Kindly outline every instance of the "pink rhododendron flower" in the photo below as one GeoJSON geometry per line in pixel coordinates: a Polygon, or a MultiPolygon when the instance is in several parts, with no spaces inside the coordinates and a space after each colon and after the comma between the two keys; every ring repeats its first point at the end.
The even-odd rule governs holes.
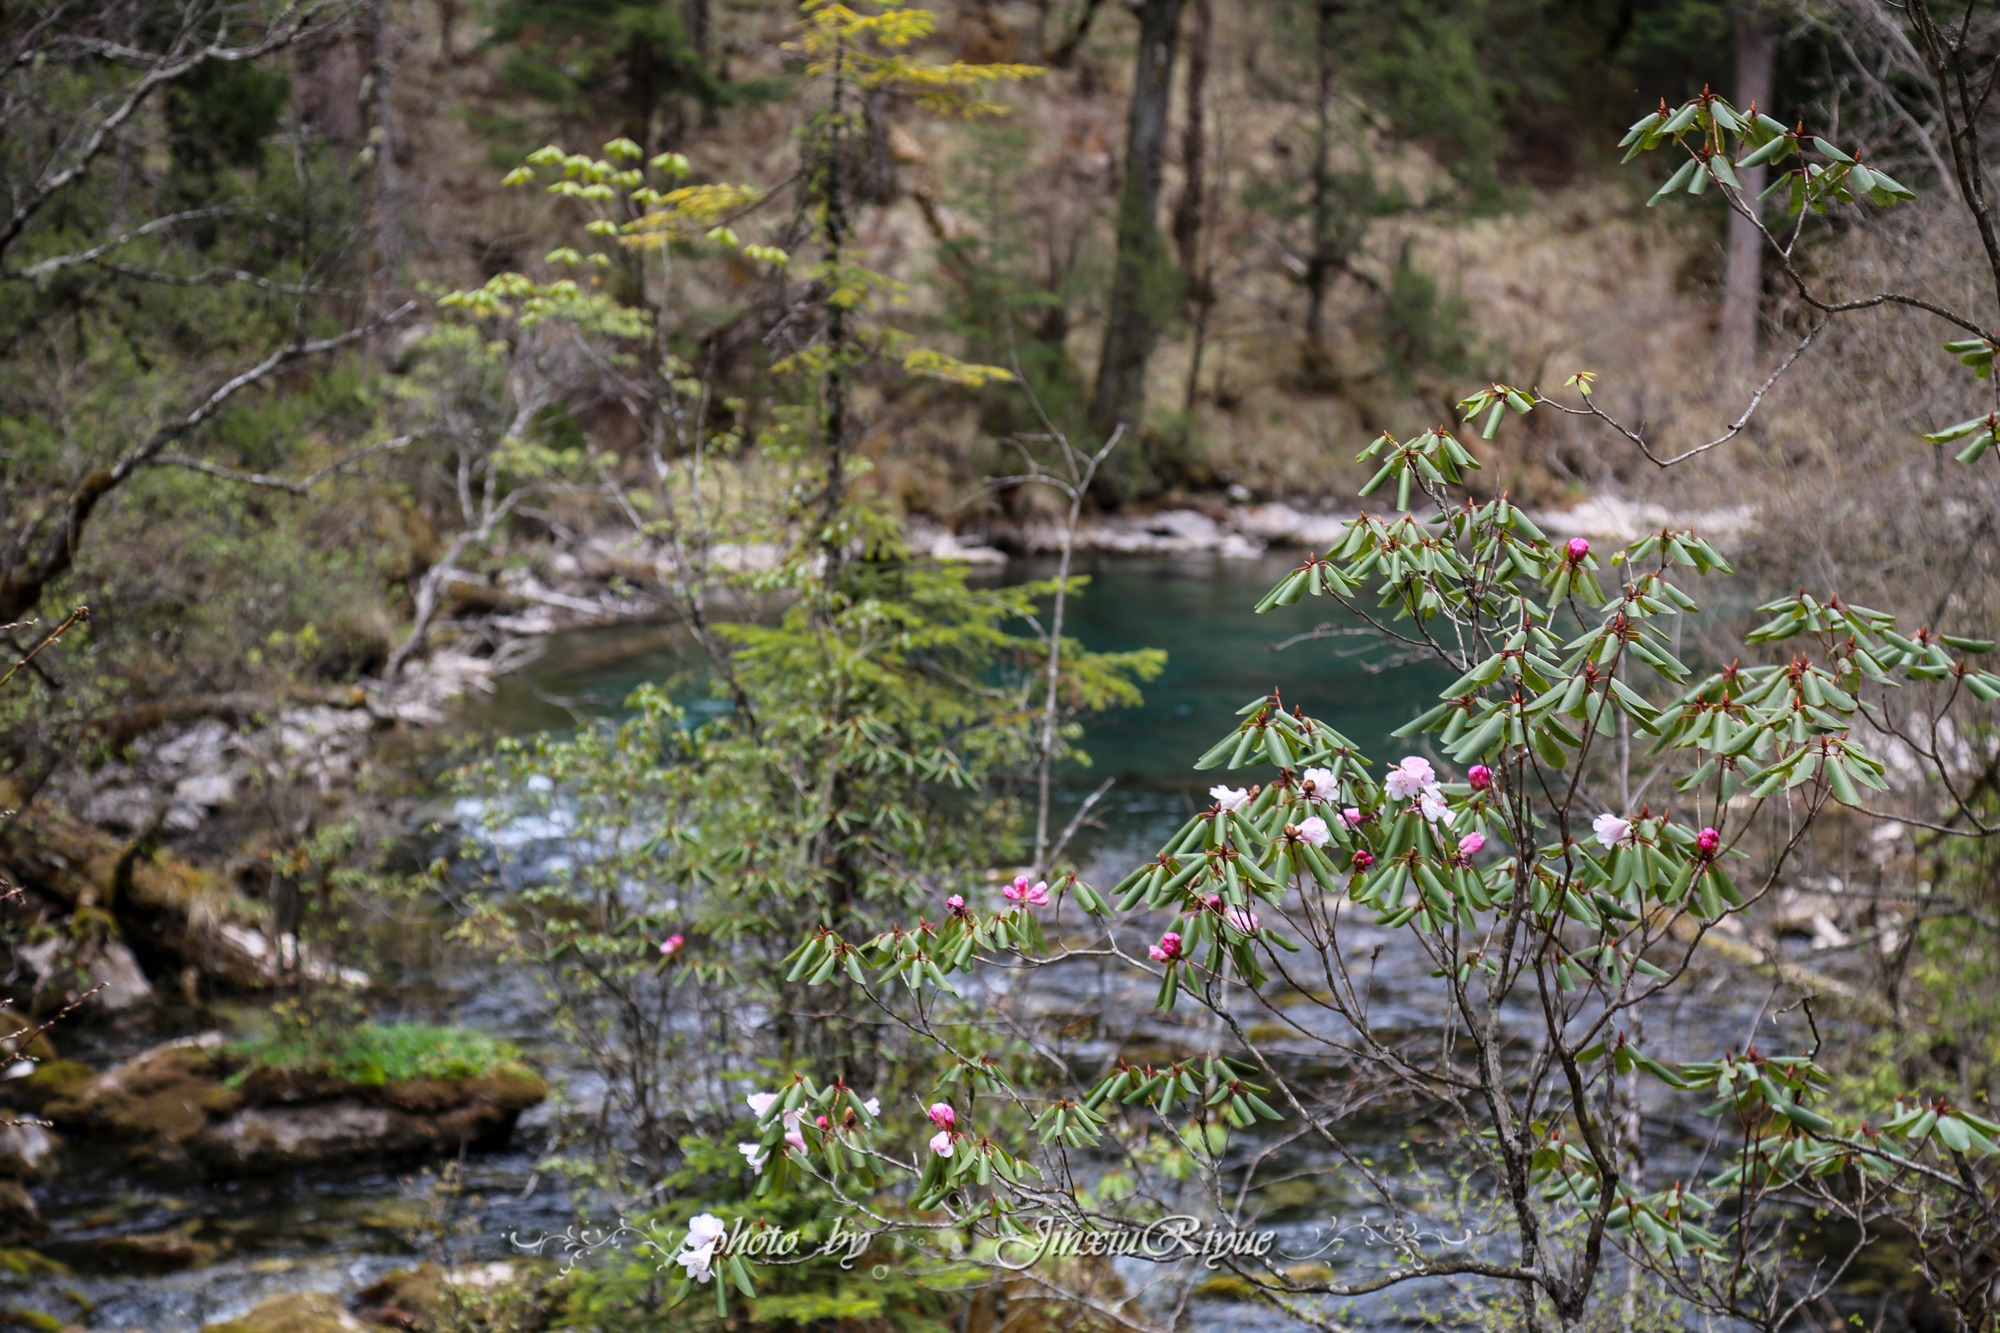
{"type": "Polygon", "coordinates": [[[951,1104],[940,1102],[931,1105],[927,1111],[927,1116],[934,1125],[943,1130],[952,1130],[955,1126],[955,1111],[951,1104]]]}
{"type": "Polygon", "coordinates": [[[1435,787],[1437,783],[1435,771],[1427,760],[1415,755],[1403,759],[1391,769],[1385,780],[1385,787],[1392,798],[1398,800],[1410,800],[1435,787]]]}
{"type": "Polygon", "coordinates": [[[941,1158],[953,1157],[954,1149],[952,1134],[947,1130],[941,1130],[929,1140],[930,1150],[937,1156],[941,1158]]]}
{"type": "Polygon", "coordinates": [[[1486,790],[1492,786],[1492,770],[1484,764],[1475,764],[1468,771],[1468,781],[1473,790],[1486,790]]]}
{"type": "Polygon", "coordinates": [[[1418,799],[1418,808],[1423,818],[1428,821],[1441,824],[1447,827],[1453,822],[1454,816],[1441,793],[1431,789],[1421,794],[1418,799]]]}
{"type": "Polygon", "coordinates": [[[1631,825],[1630,821],[1614,814],[1607,812],[1596,817],[1592,823],[1596,839],[1600,844],[1608,848],[1615,846],[1626,838],[1630,831],[1631,825]]]}
{"type": "Polygon", "coordinates": [[[965,906],[965,899],[960,895],[954,894],[946,899],[946,905],[949,911],[956,912],[962,911],[965,906]]]}
{"type": "Polygon", "coordinates": [[[1161,938],[1158,944],[1149,947],[1149,956],[1156,962],[1168,962],[1180,956],[1182,947],[1182,936],[1179,932],[1167,931],[1161,938]]]}
{"type": "Polygon", "coordinates": [[[1324,768],[1307,768],[1301,776],[1301,790],[1310,798],[1316,800],[1331,800],[1337,793],[1337,781],[1331,771],[1324,768]]]}
{"type": "Polygon", "coordinates": [[[674,934],[660,944],[659,951],[663,957],[672,957],[680,951],[684,944],[684,937],[679,934],[674,934]]]}
{"type": "Polygon", "coordinates": [[[1485,836],[1477,831],[1466,835],[1459,841],[1458,850],[1461,855],[1467,857],[1475,855],[1482,850],[1486,842],[1485,836]]]}
{"type": "Polygon", "coordinates": [[[1225,914],[1225,918],[1232,927],[1244,934],[1255,934],[1260,928],[1260,921],[1256,914],[1242,907],[1231,906],[1225,914]]]}
{"type": "Polygon", "coordinates": [[[801,1130],[794,1128],[787,1131],[784,1136],[784,1141],[788,1149],[793,1150],[803,1155],[806,1149],[805,1141],[801,1130]]]}
{"type": "Polygon", "coordinates": [[[1587,539],[1580,536],[1569,539],[1566,545],[1567,557],[1574,562],[1581,561],[1589,552],[1591,548],[1587,539]]]}
{"type": "Polygon", "coordinates": [[[1351,826],[1359,826],[1363,821],[1363,814],[1358,808],[1350,807],[1342,810],[1341,817],[1351,826]]]}
{"type": "Polygon", "coordinates": [[[1220,784],[1209,789],[1209,793],[1223,811],[1234,812],[1241,809],[1249,802],[1249,792],[1243,788],[1233,788],[1220,784]]]}
{"type": "Polygon", "coordinates": [[[1699,852],[1704,856],[1713,855],[1719,845],[1721,836],[1718,830],[1712,827],[1704,827],[1697,835],[1696,844],[1699,852]]]}
{"type": "Polygon", "coordinates": [[[1025,876],[1017,876],[1012,884],[1003,889],[1003,895],[1011,901],[1023,902],[1030,906],[1043,906],[1049,904],[1049,899],[1046,881],[1039,881],[1031,885],[1025,876]]]}
{"type": "Polygon", "coordinates": [[[1313,846],[1318,847],[1326,845],[1331,839],[1331,832],[1324,819],[1318,816],[1311,816],[1297,824],[1297,834],[1300,839],[1313,846]]]}

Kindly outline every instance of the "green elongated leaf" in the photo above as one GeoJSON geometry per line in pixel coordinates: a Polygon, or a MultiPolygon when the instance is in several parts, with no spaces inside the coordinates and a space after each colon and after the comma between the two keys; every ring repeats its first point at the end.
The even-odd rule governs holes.
{"type": "Polygon", "coordinates": [[[1653,207],[1663,198],[1682,188],[1694,174],[1698,163],[1690,157],[1648,201],[1647,207],[1653,207]]]}
{"type": "Polygon", "coordinates": [[[1788,134],[1780,134],[1738,160],[1735,165],[1739,168],[1746,168],[1780,161],[1794,150],[1795,145],[1788,134]]]}
{"type": "Polygon", "coordinates": [[[1940,1116],[1935,1123],[1936,1136],[1952,1151],[1962,1153],[1970,1150],[1971,1142],[1967,1127],[1953,1116],[1940,1116]]]}
{"type": "Polygon", "coordinates": [[[1823,1133],[1833,1128],[1832,1121],[1817,1112],[1791,1101],[1779,1100],[1773,1104],[1786,1118],[1799,1127],[1814,1132],[1823,1133]]]}
{"type": "Polygon", "coordinates": [[[1994,652],[1996,641],[1967,638],[1948,634],[1939,636],[1942,642],[1960,651],[1972,654],[1984,654],[1994,652]]]}
{"type": "Polygon", "coordinates": [[[1408,737],[1431,729],[1456,710],[1455,704],[1448,702],[1434,707],[1402,726],[1392,731],[1391,735],[1397,737],[1408,737]]]}
{"type": "Polygon", "coordinates": [[[1833,145],[1821,138],[1814,136],[1811,141],[1815,149],[1823,155],[1843,164],[1853,164],[1854,159],[1833,145]]]}
{"type": "Polygon", "coordinates": [[[1925,442],[1935,444],[1948,444],[1965,437],[1987,425],[1988,417],[1979,417],[1960,422],[1936,432],[1926,434],[1921,437],[1925,442]]]}

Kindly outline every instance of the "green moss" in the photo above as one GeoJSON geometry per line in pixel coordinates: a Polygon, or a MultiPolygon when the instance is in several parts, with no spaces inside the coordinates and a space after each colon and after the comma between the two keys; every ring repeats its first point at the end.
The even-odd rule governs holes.
{"type": "Polygon", "coordinates": [[[232,1044],[226,1052],[244,1065],[231,1081],[237,1084],[259,1070],[324,1073],[363,1087],[414,1079],[464,1080],[523,1070],[518,1049],[489,1035],[464,1029],[409,1023],[362,1023],[334,1031],[281,1024],[275,1032],[232,1044]]]}
{"type": "Polygon", "coordinates": [[[36,1330],[40,1333],[60,1333],[65,1326],[64,1321],[41,1310],[0,1310],[0,1326],[31,1329],[36,1330]]]}
{"type": "Polygon", "coordinates": [[[68,1277],[71,1271],[64,1264],[30,1249],[18,1248],[0,1248],[0,1281],[19,1281],[47,1277],[68,1277]]]}

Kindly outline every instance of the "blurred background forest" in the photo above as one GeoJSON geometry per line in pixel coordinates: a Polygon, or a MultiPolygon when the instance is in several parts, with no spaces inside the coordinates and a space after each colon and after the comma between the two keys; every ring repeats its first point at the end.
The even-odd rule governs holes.
{"type": "MultiPolygon", "coordinates": [[[[591,639],[628,687],[674,675],[678,705],[647,698],[644,717],[817,710],[782,630],[730,639],[716,618],[772,623],[857,568],[925,615],[965,697],[1035,655],[985,633],[1032,620],[1049,589],[994,591],[962,570],[1030,569],[1072,535],[1084,550],[1235,559],[1326,542],[1374,467],[1355,458],[1373,436],[1455,424],[1460,399],[1490,381],[1555,391],[1579,372],[1663,454],[1728,441],[1670,470],[1584,421],[1540,411],[1481,442],[1466,497],[1509,496],[1572,532],[1619,540],[1695,520],[1762,591],[1834,587],[1906,620],[1981,636],[2000,628],[1992,466],[1958,467],[1920,435],[1967,414],[1965,375],[1935,347],[1951,331],[1905,307],[1825,329],[1740,430],[1743,407],[1816,322],[1715,194],[1649,209],[1660,163],[1618,167],[1627,125],[1710,87],[1845,146],[1916,190],[1913,204],[1809,216],[1794,259],[1841,296],[1892,286],[1968,311],[1995,309],[1920,54],[1877,0],[935,0],[916,60],[965,68],[964,86],[858,80],[834,124],[794,0],[44,0],[0,9],[0,645],[13,674],[0,697],[0,876],[16,1012],[64,1019],[84,1059],[55,1060],[66,1029],[17,1031],[43,1062],[15,1104],[49,1108],[149,1040],[248,1023],[274,1042],[253,1055],[152,1054],[162,1089],[270,1084],[153,1144],[155,1104],[69,1104],[70,1124],[176,1162],[273,1165],[226,1126],[299,1092],[288,1039],[356,1087],[429,1077],[479,1085],[444,1112],[397,1107],[403,1150],[505,1135],[548,1088],[502,1047],[443,1030],[312,1047],[367,1012],[367,973],[430,968],[446,926],[472,921],[490,958],[527,948],[445,880],[436,777],[450,745],[616,711],[515,676],[566,633],[671,624],[714,656],[712,672],[591,639]],[[1117,440],[1084,485],[1017,484],[1117,440]],[[653,249],[626,244],[653,207],[684,209],[653,249]],[[465,695],[518,710],[509,724],[465,720],[465,695]]],[[[1851,1078],[1983,1092],[2000,1070],[1991,872],[1976,846],[1891,825],[1887,835],[1827,834],[1777,910],[1725,959],[1841,995],[1867,1030],[1851,1078]],[[1785,972],[1781,937],[1838,973],[1785,972]]],[[[1201,630],[1159,615],[1160,638],[1080,655],[1047,705],[941,702],[939,734],[981,736],[970,782],[1015,783],[987,827],[957,793],[910,797],[921,819],[968,827],[915,848],[884,834],[884,866],[976,872],[1025,856],[1025,774],[1060,757],[1083,715],[1126,705],[1201,630]]],[[[208,1263],[166,1212],[72,1232],[142,1268],[208,1263]]],[[[52,1148],[0,1160],[0,1243],[43,1235],[52,1148]]],[[[483,774],[490,791],[547,792],[540,762],[646,787],[610,741],[602,754],[516,757],[483,774]]],[[[677,1121],[634,1092],[644,1188],[677,1169],[677,1121]]],[[[596,1068],[639,1089],[674,1085],[684,1067],[620,1065],[658,1016],[633,1016],[596,1068]]],[[[1983,741],[1950,751],[1967,774],[1951,814],[1992,808],[2000,772],[1983,741]]],[[[1722,664],[1741,651],[1742,605],[1725,597],[1691,653],[1722,664]]],[[[885,871],[821,856],[816,825],[799,855],[863,899],[885,871]]],[[[770,982],[802,922],[775,910],[754,940],[770,982]]],[[[2000,53],[2000,22],[1977,3],[1965,27],[1976,64],[2000,53]]],[[[1380,734],[1395,710],[1342,676],[1380,734]]],[[[650,945],[676,918],[652,909],[627,924],[650,945]]]]}
{"type": "MultiPolygon", "coordinates": [[[[521,367],[451,349],[452,313],[436,297],[511,270],[548,277],[576,224],[562,202],[498,180],[544,143],[592,153],[612,136],[687,156],[695,181],[748,179],[778,187],[743,224],[780,242],[801,230],[794,9],[786,3],[447,2],[254,10],[131,3],[12,17],[4,169],[4,562],[0,620],[79,602],[93,607],[92,667],[64,710],[112,740],[231,692],[346,685],[379,674],[408,636],[428,570],[451,567],[442,618],[508,598],[496,579],[509,564],[573,557],[606,520],[576,486],[486,521],[468,487],[518,411],[525,436],[635,474],[641,415],[605,366],[550,348],[527,388],[521,367]]],[[[1753,261],[1731,271],[1723,207],[1646,211],[1651,182],[1614,172],[1614,140],[1633,116],[1714,83],[1832,132],[1926,188],[1939,181],[1908,61],[1864,5],[1756,6],[1704,0],[1091,3],[945,5],[927,57],[1039,64],[1046,72],[1005,90],[1006,115],[936,120],[887,92],[870,98],[853,158],[855,239],[895,290],[904,329],[967,360],[1020,367],[1049,415],[1079,440],[1131,428],[1093,487],[1092,507],[1135,511],[1279,499],[1308,510],[1354,490],[1353,452],[1375,432],[1449,422],[1466,386],[1490,379],[1552,387],[1581,369],[1671,445],[1724,422],[1793,312],[1753,261]],[[1146,24],[1172,35],[1139,121],[1129,115],[1146,24]],[[1120,245],[1144,262],[1119,286],[1120,245]]],[[[1473,485],[1559,509],[1599,493],[1698,509],[1736,498],[1754,477],[1768,514],[1861,502],[1851,476],[1916,465],[1906,420],[1875,420],[1863,375],[1920,374],[1875,346],[1845,348],[1703,472],[1655,473],[1635,456],[1548,427],[1502,443],[1473,485]]],[[[1017,545],[1051,499],[1032,487],[981,497],[980,481],[1011,466],[1010,435],[1040,426],[1018,392],[864,374],[857,443],[888,506],[979,540],[1017,545]]],[[[667,340],[709,386],[711,424],[756,448],[788,405],[770,374],[812,275],[737,261],[696,281],[668,313],[667,340]]],[[[1950,283],[1950,242],[1912,216],[1819,222],[1811,241],[1950,283]]]]}

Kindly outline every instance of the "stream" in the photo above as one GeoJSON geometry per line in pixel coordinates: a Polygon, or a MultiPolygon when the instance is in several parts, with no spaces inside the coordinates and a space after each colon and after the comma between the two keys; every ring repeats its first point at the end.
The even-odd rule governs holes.
{"type": "MultiPolygon", "coordinates": [[[[1436,669],[1365,670],[1364,642],[1333,637],[1271,652],[1272,640],[1309,630],[1325,614],[1314,601],[1258,617],[1250,607],[1295,562],[1287,555],[1228,561],[1207,556],[1103,557],[1079,562],[1093,582],[1069,607],[1067,631],[1092,649],[1165,648],[1166,672],[1145,688],[1145,705],[1089,720],[1083,744],[1093,764],[1066,772],[1052,822],[1061,828],[1085,793],[1108,777],[1117,779],[1070,850],[1088,880],[1105,888],[1156,848],[1199,805],[1213,776],[1192,772],[1191,762],[1231,727],[1237,708],[1271,689],[1345,733],[1379,764],[1407,751],[1387,733],[1429,704],[1446,680],[1436,669]]],[[[75,1276],[15,1287],[6,1304],[50,1311],[90,1329],[186,1333],[282,1292],[318,1288],[349,1294],[424,1255],[430,1209],[422,1176],[381,1170],[166,1186],[128,1173],[117,1159],[72,1142],[63,1176],[37,1193],[51,1232],[41,1250],[71,1266],[75,1276]],[[178,1273],[145,1274],[109,1264],[97,1242],[111,1237],[176,1229],[212,1251],[213,1261],[178,1273]]],[[[631,625],[555,636],[540,656],[462,708],[465,732],[489,736],[569,729],[583,719],[617,715],[630,689],[648,680],[698,680],[698,665],[665,626],[631,625]]],[[[592,1099],[591,1077],[546,1035],[532,979],[431,947],[417,949],[386,991],[378,1017],[446,1021],[487,1029],[518,1043],[576,1099],[592,1099]]],[[[552,1116],[547,1104],[525,1114],[507,1151],[470,1157],[463,1185],[483,1203],[451,1245],[456,1257],[506,1258],[508,1234],[560,1233],[570,1222],[569,1202],[560,1184],[533,1171],[552,1116]]],[[[1693,986],[1653,1045],[1664,1058],[1742,1046],[1760,1022],[1768,986],[1693,986]]],[[[1426,966],[1384,932],[1360,922],[1354,944],[1365,954],[1378,934],[1385,947],[1376,975],[1375,1016],[1390,1025],[1434,1023],[1426,966]]],[[[1319,1247],[1314,1229],[1360,1217],[1336,1173],[1316,1195],[1297,1198],[1272,1221],[1294,1254],[1319,1247]]],[[[1707,1121],[1677,1115],[1652,1131],[1648,1156],[1694,1167],[1707,1121]]],[[[1288,1326],[1268,1311],[1243,1303],[1203,1301],[1197,1327],[1273,1331],[1288,1326]]],[[[1348,1313],[1366,1327],[1402,1325],[1430,1292],[1367,1300],[1348,1313]]],[[[1089,1007],[1094,973],[1038,980],[1038,1003],[1089,1007]]],[[[87,1044],[80,1056],[100,1065],[158,1037],[127,1047],[87,1044]]],[[[1010,580],[1052,573],[1042,561],[1014,561],[1001,576],[1010,580]]],[[[425,816],[450,820],[455,803],[439,791],[425,816]]],[[[1391,1150],[1408,1126],[1368,1128],[1391,1150]]],[[[1321,1163],[1300,1153],[1292,1169],[1321,1163]]]]}

